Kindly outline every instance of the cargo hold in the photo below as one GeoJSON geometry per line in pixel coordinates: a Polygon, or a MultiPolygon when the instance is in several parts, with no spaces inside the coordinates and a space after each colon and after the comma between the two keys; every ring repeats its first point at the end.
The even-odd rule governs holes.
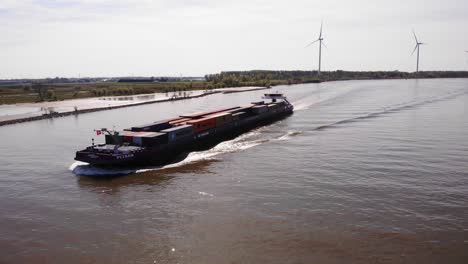
{"type": "Polygon", "coordinates": [[[161,133],[167,133],[168,135],[169,142],[173,141],[177,139],[186,137],[191,136],[193,135],[194,131],[194,129],[192,125],[183,125],[172,128],[163,130],[162,129],[161,133]]]}
{"type": "Polygon", "coordinates": [[[171,126],[168,121],[164,120],[165,121],[159,121],[152,123],[144,125],[132,127],[131,130],[132,131],[137,132],[142,131],[157,132],[171,127],[171,126]]]}

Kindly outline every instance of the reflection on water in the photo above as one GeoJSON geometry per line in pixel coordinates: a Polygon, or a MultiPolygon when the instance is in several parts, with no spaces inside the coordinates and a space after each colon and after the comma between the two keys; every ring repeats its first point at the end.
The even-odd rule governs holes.
{"type": "Polygon", "coordinates": [[[144,96],[125,96],[107,97],[103,97],[99,98],[99,100],[103,100],[118,101],[141,101],[152,100],[156,99],[156,96],[154,95],[146,95],[144,96]]]}
{"type": "Polygon", "coordinates": [[[212,159],[208,160],[200,160],[196,162],[184,164],[185,165],[170,167],[156,169],[154,168],[149,168],[133,175],[103,175],[96,177],[96,175],[88,176],[83,176],[77,177],[78,183],[80,187],[93,192],[101,192],[112,193],[116,191],[120,188],[125,188],[132,186],[142,185],[143,186],[160,185],[173,178],[175,174],[206,173],[210,173],[209,169],[209,165],[214,162],[218,162],[218,160],[212,159]]]}
{"type": "MultiPolygon", "coordinates": [[[[194,93],[190,91],[178,91],[176,92],[168,92],[164,93],[148,94],[141,95],[123,96],[98,97],[99,100],[116,101],[148,101],[160,99],[187,97],[193,95],[194,93]]],[[[201,91],[196,91],[199,92],[201,91]]]]}

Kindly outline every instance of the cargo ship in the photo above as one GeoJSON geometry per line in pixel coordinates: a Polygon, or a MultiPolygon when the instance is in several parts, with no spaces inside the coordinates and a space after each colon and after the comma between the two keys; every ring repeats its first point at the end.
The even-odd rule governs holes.
{"type": "Polygon", "coordinates": [[[129,128],[122,131],[113,131],[103,128],[95,131],[99,134],[105,134],[105,144],[94,144],[94,139],[91,146],[76,152],[75,160],[98,166],[166,165],[186,153],[233,138],[256,127],[273,122],[293,113],[293,107],[284,95],[276,92],[263,95],[263,101],[253,102],[248,105],[228,108],[207,112],[201,112],[184,115],[178,117],[129,128]]]}

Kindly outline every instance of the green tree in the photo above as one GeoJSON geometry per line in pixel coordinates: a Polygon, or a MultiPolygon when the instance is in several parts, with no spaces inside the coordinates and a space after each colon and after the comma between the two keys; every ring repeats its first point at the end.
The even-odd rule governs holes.
{"type": "Polygon", "coordinates": [[[40,82],[36,82],[32,84],[32,88],[38,95],[40,101],[43,101],[47,99],[47,95],[48,87],[40,82]]]}
{"type": "Polygon", "coordinates": [[[57,100],[57,98],[56,94],[54,90],[48,90],[47,93],[47,99],[52,100],[57,100]]]}

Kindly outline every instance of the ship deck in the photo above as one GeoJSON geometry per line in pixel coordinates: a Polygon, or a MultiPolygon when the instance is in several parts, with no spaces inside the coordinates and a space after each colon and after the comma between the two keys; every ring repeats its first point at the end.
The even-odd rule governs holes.
{"type": "MultiPolygon", "coordinates": [[[[94,149],[101,151],[112,151],[115,149],[116,145],[110,144],[104,144],[102,145],[98,145],[94,146],[94,149]]],[[[137,146],[118,146],[118,150],[121,152],[130,151],[128,152],[135,151],[141,149],[141,147],[137,146]]]]}

